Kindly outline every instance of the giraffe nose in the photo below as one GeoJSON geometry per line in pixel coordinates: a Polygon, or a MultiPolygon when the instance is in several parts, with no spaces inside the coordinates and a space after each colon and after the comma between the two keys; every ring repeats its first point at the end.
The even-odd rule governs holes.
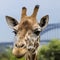
{"type": "Polygon", "coordinates": [[[23,43],[21,44],[15,44],[15,47],[20,48],[26,47],[25,46],[25,44],[23,43]]]}

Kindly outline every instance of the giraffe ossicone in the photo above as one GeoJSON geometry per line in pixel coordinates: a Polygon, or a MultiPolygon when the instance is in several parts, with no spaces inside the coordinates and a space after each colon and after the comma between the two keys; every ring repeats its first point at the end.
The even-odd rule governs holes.
{"type": "Polygon", "coordinates": [[[14,33],[16,37],[15,39],[16,41],[14,44],[12,52],[13,54],[14,55],[18,58],[20,58],[24,56],[26,57],[26,60],[37,60],[37,53],[35,52],[37,52],[40,45],[40,33],[45,27],[46,29],[46,27],[48,24],[49,19],[49,15],[47,15],[41,18],[40,22],[38,23],[36,18],[39,7],[39,5],[36,5],[34,9],[33,14],[31,16],[27,16],[26,11],[27,13],[27,8],[25,7],[22,8],[22,10],[20,22],[18,22],[15,18],[8,16],[6,16],[6,19],[8,26],[14,30],[14,33]]]}

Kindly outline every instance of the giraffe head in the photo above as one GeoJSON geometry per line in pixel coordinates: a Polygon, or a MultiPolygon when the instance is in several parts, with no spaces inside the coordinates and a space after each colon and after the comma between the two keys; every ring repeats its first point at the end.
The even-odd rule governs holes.
{"type": "Polygon", "coordinates": [[[34,9],[33,14],[31,16],[27,16],[26,13],[27,10],[26,7],[23,7],[22,10],[21,19],[19,23],[16,19],[15,19],[9,16],[6,16],[6,19],[7,23],[11,29],[12,28],[14,31],[14,33],[16,37],[15,40],[16,40],[14,44],[14,46],[12,52],[16,57],[21,57],[25,55],[29,49],[27,48],[30,46],[35,44],[33,42],[39,38],[39,35],[42,30],[47,26],[49,20],[49,16],[47,15],[41,18],[40,22],[38,24],[36,17],[39,7],[39,5],[36,5],[34,9]],[[32,41],[32,42],[31,43],[31,41],[32,41]]]}

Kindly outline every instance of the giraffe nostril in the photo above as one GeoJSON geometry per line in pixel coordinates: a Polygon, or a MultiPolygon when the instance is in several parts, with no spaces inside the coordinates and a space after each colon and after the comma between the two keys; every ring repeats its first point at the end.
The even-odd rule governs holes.
{"type": "Polygon", "coordinates": [[[24,47],[24,44],[23,44],[19,47],[24,47]]]}
{"type": "Polygon", "coordinates": [[[18,47],[17,43],[16,45],[15,43],[15,47],[18,47]]]}
{"type": "Polygon", "coordinates": [[[20,48],[24,47],[26,45],[24,44],[19,45],[15,44],[15,47],[20,48]]]}

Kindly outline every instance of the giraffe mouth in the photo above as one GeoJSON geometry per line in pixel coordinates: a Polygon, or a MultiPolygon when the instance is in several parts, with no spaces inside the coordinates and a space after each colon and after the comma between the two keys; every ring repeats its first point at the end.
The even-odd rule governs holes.
{"type": "Polygon", "coordinates": [[[12,51],[12,53],[15,57],[20,58],[25,57],[23,56],[27,53],[27,49],[19,48],[14,47],[12,51]]]}
{"type": "Polygon", "coordinates": [[[16,58],[21,58],[25,56],[25,54],[21,55],[16,55],[16,58]]]}

